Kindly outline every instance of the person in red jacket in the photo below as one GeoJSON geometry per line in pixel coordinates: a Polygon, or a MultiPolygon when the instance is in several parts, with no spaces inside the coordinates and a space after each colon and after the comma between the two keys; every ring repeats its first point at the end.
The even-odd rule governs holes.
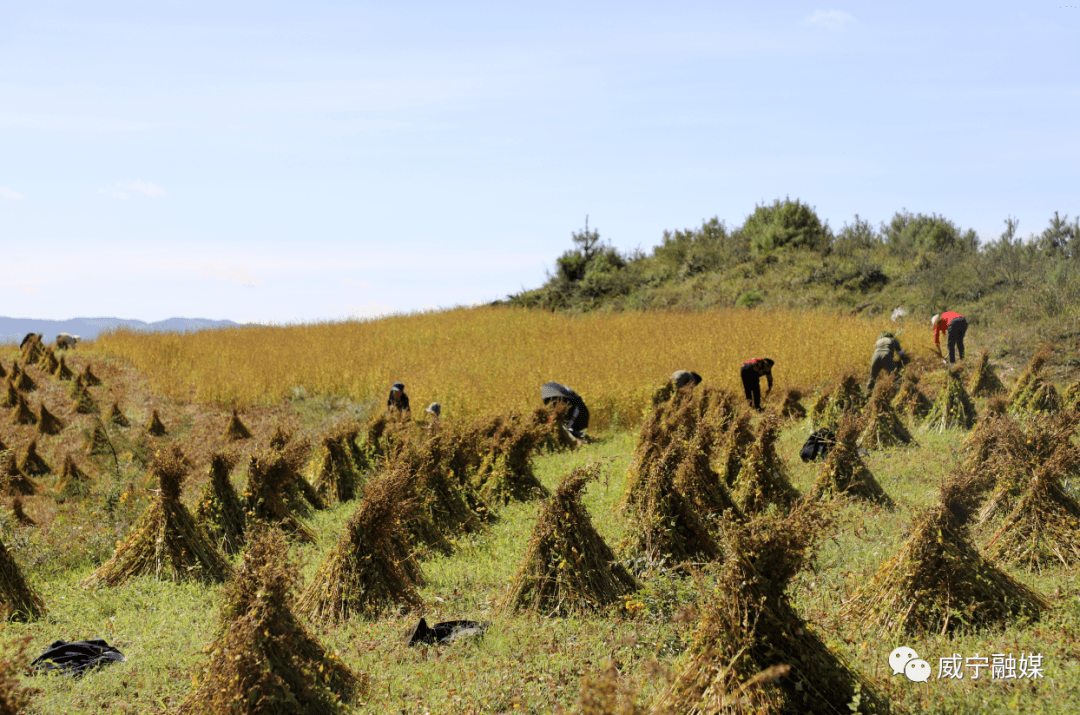
{"type": "Polygon", "coordinates": [[[771,371],[775,361],[768,358],[755,358],[745,362],[742,367],[740,373],[747,399],[755,410],[761,410],[760,376],[766,376],[768,388],[765,396],[770,393],[773,386],[773,379],[771,371]]]}
{"type": "Polygon", "coordinates": [[[931,322],[934,332],[935,345],[940,353],[940,337],[943,332],[947,335],[947,342],[950,364],[955,364],[957,351],[960,360],[964,360],[965,353],[964,340],[968,325],[966,318],[958,313],[949,311],[941,314],[937,314],[932,317],[931,322]]]}

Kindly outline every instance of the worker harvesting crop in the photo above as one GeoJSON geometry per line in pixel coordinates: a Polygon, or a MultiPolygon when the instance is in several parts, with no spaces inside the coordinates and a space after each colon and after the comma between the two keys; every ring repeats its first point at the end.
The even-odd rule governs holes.
{"type": "Polygon", "coordinates": [[[767,380],[766,398],[773,388],[772,368],[776,362],[769,358],[755,358],[745,362],[742,367],[740,373],[745,392],[746,398],[753,408],[757,410],[761,410],[761,401],[760,380],[761,376],[765,376],[767,380]]]}
{"type": "Polygon", "coordinates": [[[934,339],[935,345],[940,356],[940,337],[943,332],[947,335],[947,343],[949,356],[948,361],[950,365],[956,363],[956,354],[958,353],[960,361],[964,360],[965,351],[964,339],[968,326],[966,318],[958,313],[950,311],[940,314],[935,314],[930,321],[934,331],[934,339]]]}

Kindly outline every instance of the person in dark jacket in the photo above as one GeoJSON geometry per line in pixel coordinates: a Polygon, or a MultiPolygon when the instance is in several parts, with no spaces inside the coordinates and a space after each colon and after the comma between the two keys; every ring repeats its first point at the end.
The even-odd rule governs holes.
{"type": "Polygon", "coordinates": [[[570,388],[555,382],[550,382],[541,386],[541,396],[545,405],[556,404],[568,404],[567,421],[564,426],[573,437],[578,440],[583,439],[583,434],[589,423],[589,411],[582,398],[570,388]]]}
{"type": "Polygon", "coordinates": [[[894,373],[907,363],[907,357],[894,333],[887,331],[883,331],[875,343],[871,365],[871,375],[866,387],[868,393],[872,391],[878,375],[883,371],[887,373],[894,373]]]}
{"type": "Polygon", "coordinates": [[[403,383],[398,382],[393,384],[387,403],[387,409],[388,413],[410,413],[409,398],[405,392],[403,383]]]}
{"type": "Polygon", "coordinates": [[[761,403],[760,378],[764,375],[767,379],[767,386],[766,398],[773,388],[772,366],[776,363],[770,358],[755,358],[745,362],[742,367],[740,373],[745,392],[746,398],[754,409],[761,410],[761,403]]]}
{"type": "Polygon", "coordinates": [[[947,343],[949,356],[948,360],[949,364],[955,364],[957,351],[960,361],[964,360],[965,354],[964,339],[968,326],[966,318],[958,313],[951,311],[935,315],[931,318],[931,324],[934,330],[934,337],[935,345],[940,355],[940,337],[942,333],[947,333],[947,343]]]}

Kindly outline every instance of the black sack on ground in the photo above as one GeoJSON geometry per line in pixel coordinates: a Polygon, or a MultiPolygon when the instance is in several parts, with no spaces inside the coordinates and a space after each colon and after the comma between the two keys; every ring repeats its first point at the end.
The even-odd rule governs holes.
{"type": "Polygon", "coordinates": [[[436,623],[432,628],[428,626],[425,619],[421,618],[417,625],[410,631],[407,637],[407,645],[411,646],[422,643],[426,644],[449,643],[469,637],[482,635],[490,623],[464,620],[459,620],[436,623]]]}
{"type": "Polygon", "coordinates": [[[831,431],[827,429],[821,429],[811,433],[806,441],[800,451],[800,457],[803,462],[807,462],[814,461],[825,458],[828,454],[831,445],[835,440],[835,434],[831,431]]]}
{"type": "Polygon", "coordinates": [[[123,662],[125,659],[121,652],[102,639],[93,639],[85,641],[71,642],[56,641],[47,648],[45,652],[31,663],[31,668],[36,671],[43,672],[59,671],[69,675],[80,676],[92,668],[114,662],[123,662]]]}

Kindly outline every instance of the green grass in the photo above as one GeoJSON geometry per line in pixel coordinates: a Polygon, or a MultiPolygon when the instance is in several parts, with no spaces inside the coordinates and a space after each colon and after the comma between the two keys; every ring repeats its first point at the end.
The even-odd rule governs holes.
{"type": "MultiPolygon", "coordinates": [[[[498,605],[524,554],[539,502],[508,505],[487,532],[461,539],[455,555],[425,560],[424,615],[428,620],[473,619],[493,622],[484,640],[441,647],[405,648],[401,639],[421,613],[392,613],[376,621],[355,620],[317,634],[353,668],[371,674],[371,692],[354,707],[363,713],[546,713],[575,706],[581,678],[615,663],[624,684],[647,702],[666,685],[666,675],[678,671],[693,633],[688,608],[710,587],[706,576],[697,581],[655,572],[643,576],[643,590],[630,602],[601,615],[567,619],[499,614],[498,605]]],[[[937,484],[956,459],[964,433],[932,434],[915,430],[919,446],[869,454],[865,461],[897,506],[892,512],[853,501],[836,505],[834,531],[822,541],[812,565],[793,582],[794,603],[827,643],[845,656],[906,711],[937,713],[1080,713],[1080,591],[1076,571],[1056,570],[1036,575],[1005,569],[1049,599],[1053,607],[1039,623],[1014,623],[1002,630],[881,641],[851,627],[837,616],[841,604],[903,541],[914,513],[932,501],[937,484]],[[1040,681],[991,679],[937,680],[939,656],[1041,653],[1046,677],[1040,681]],[[909,645],[933,665],[934,678],[922,685],[891,674],[887,656],[896,645],[909,645]]],[[[161,712],[176,706],[190,691],[192,668],[205,656],[202,651],[215,632],[219,588],[139,580],[119,588],[87,592],[79,583],[108,552],[98,541],[117,538],[100,516],[54,521],[47,535],[4,525],[5,542],[13,546],[24,572],[44,598],[50,614],[34,624],[10,624],[0,632],[0,647],[19,635],[30,634],[35,655],[56,639],[77,640],[103,636],[129,658],[76,681],[56,676],[26,679],[40,690],[28,712],[46,714],[76,712],[161,712]],[[109,535],[90,537],[92,545],[79,547],[80,527],[109,535]],[[86,551],[65,556],[64,543],[86,551]]],[[[552,490],[573,467],[595,460],[603,463],[602,478],[589,486],[584,501],[602,537],[616,548],[627,528],[617,511],[635,435],[624,432],[607,435],[578,452],[542,456],[536,461],[538,477],[552,490]]],[[[356,505],[354,501],[317,514],[309,523],[320,536],[316,544],[293,546],[307,579],[335,542],[356,505]]],[[[807,492],[821,465],[804,465],[796,457],[807,427],[801,423],[786,428],[777,447],[797,488],[807,492]]]]}

